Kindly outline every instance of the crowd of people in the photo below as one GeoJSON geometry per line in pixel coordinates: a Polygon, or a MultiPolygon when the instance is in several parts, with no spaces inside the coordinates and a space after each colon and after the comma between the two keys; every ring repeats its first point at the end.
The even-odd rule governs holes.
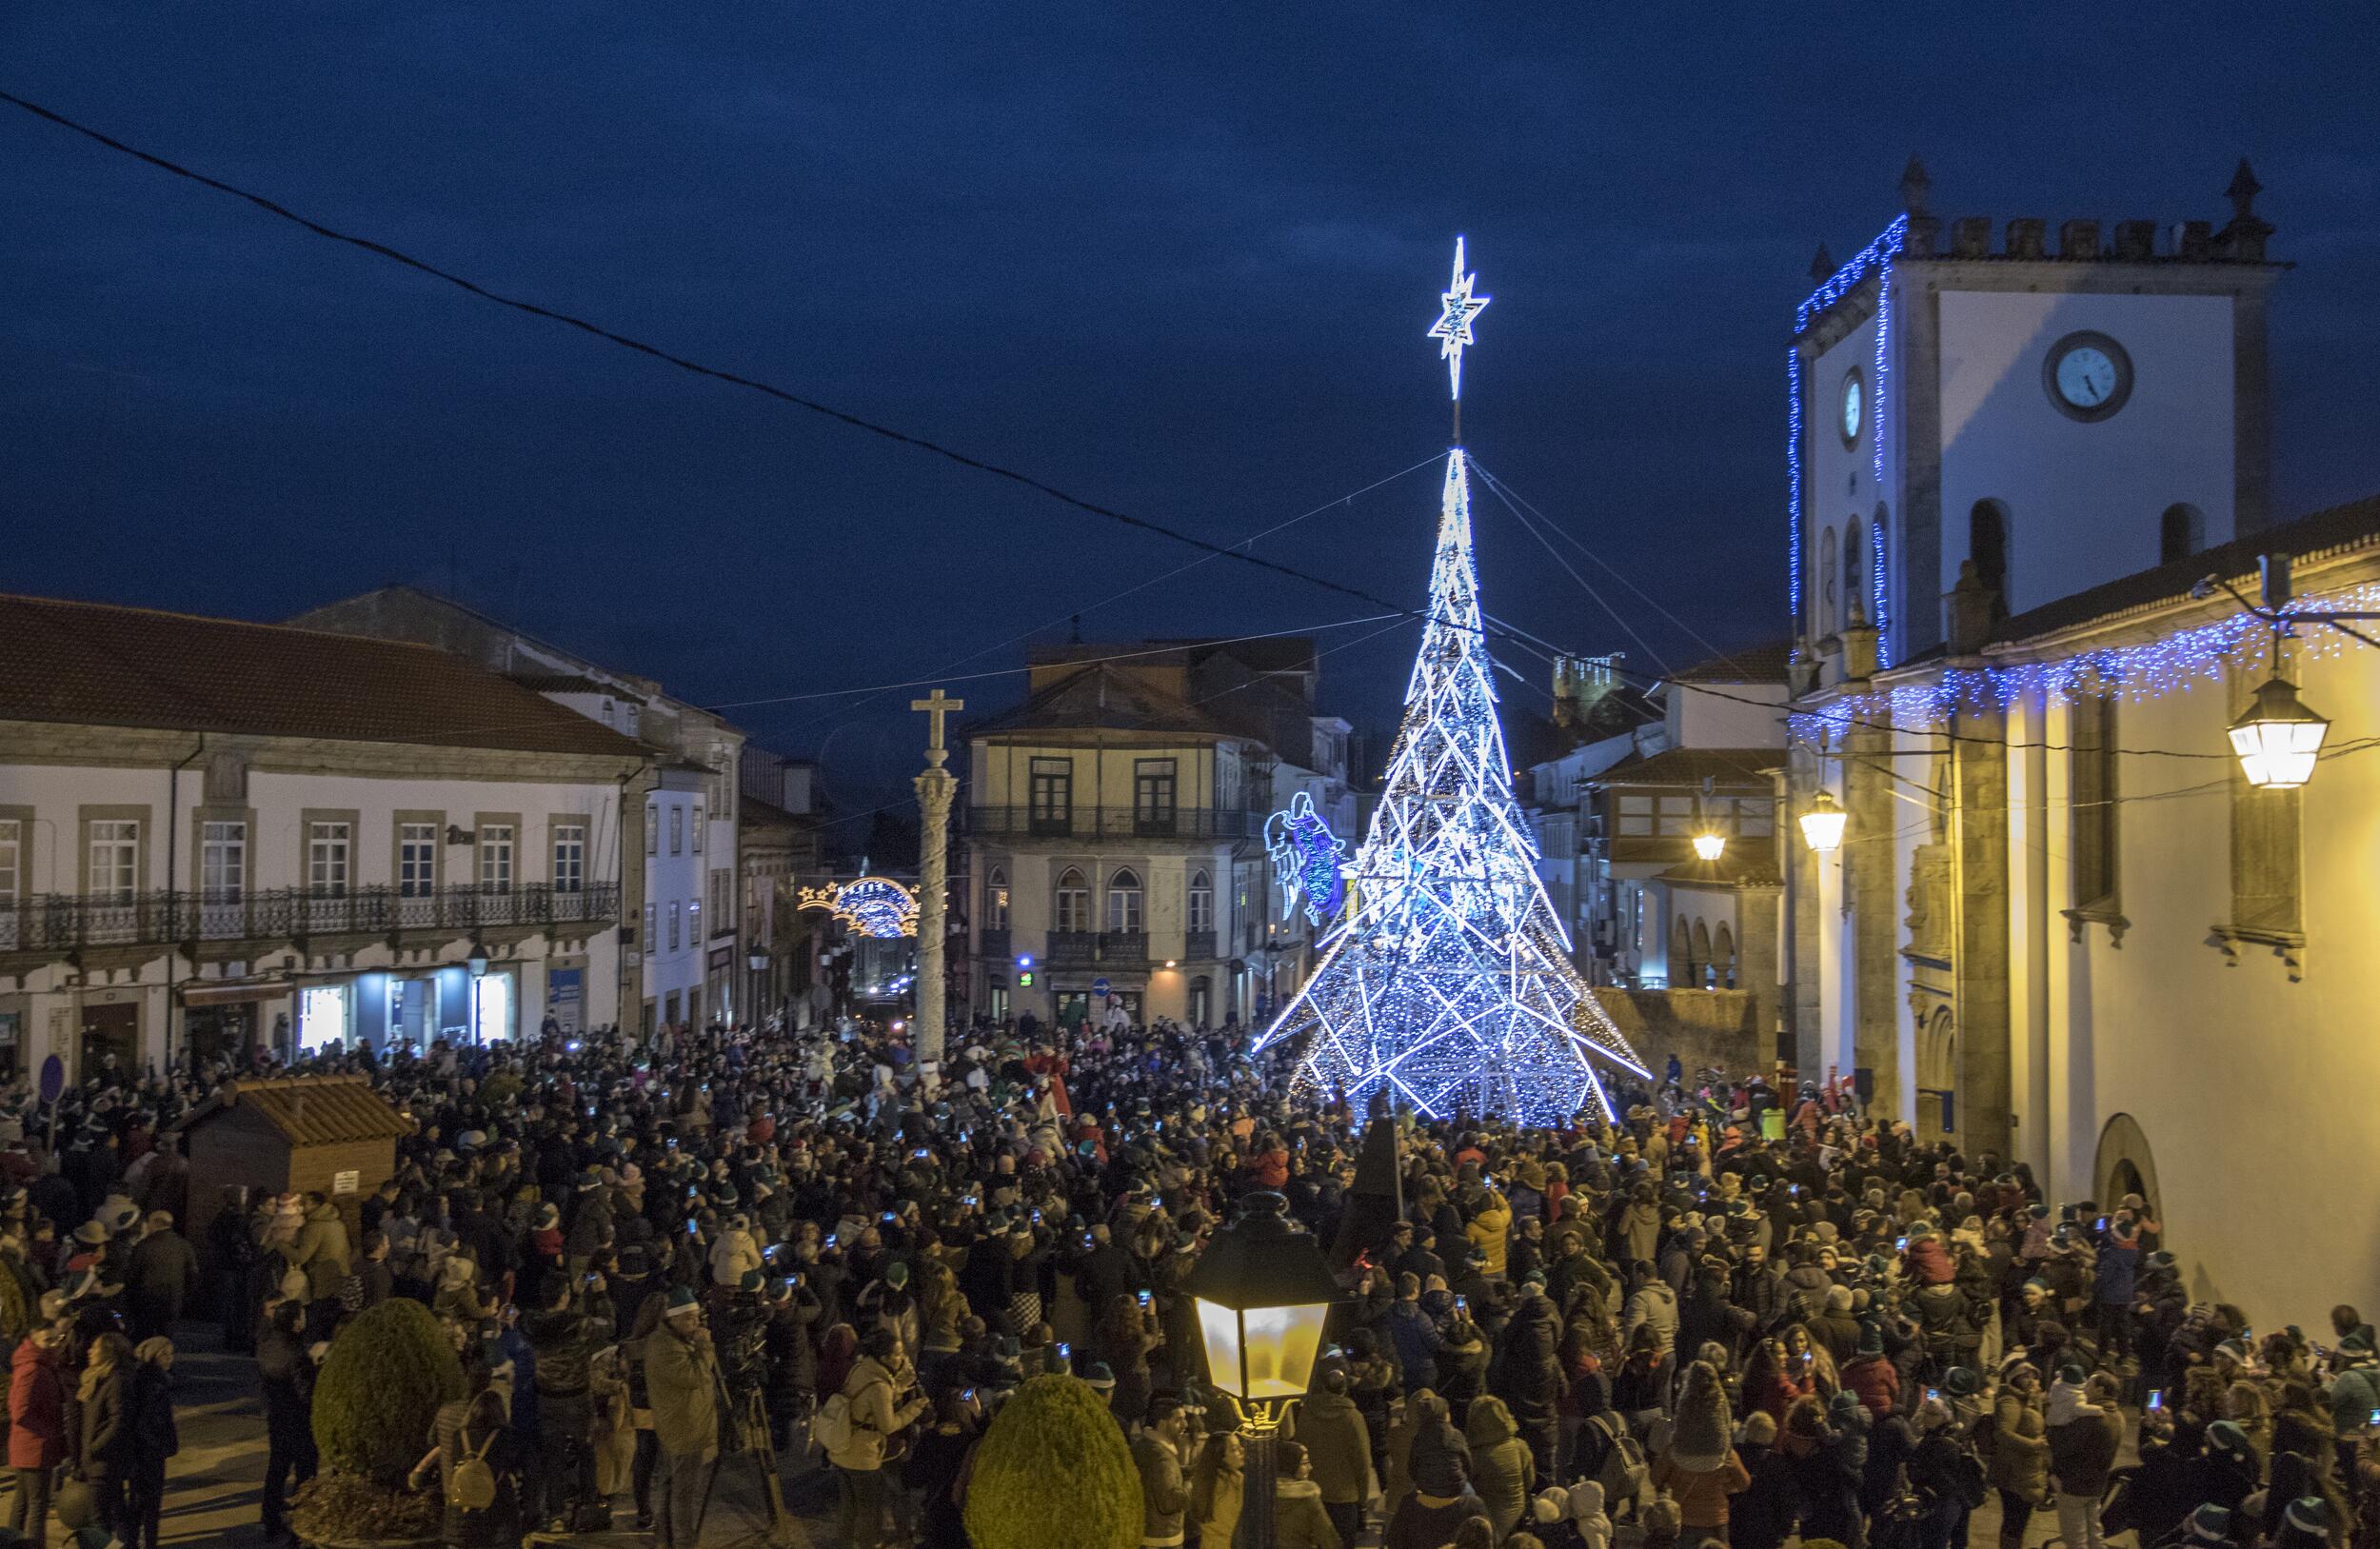
{"type": "Polygon", "coordinates": [[[257,1361],[269,1443],[263,1526],[287,1537],[288,1489],[312,1475],[311,1380],[349,1319],[391,1297],[421,1301],[459,1354],[466,1387],[424,1438],[416,1481],[443,1500],[446,1541],[469,1549],[632,1520],[666,1549],[694,1549],[724,1455],[833,1471],[838,1543],[961,1549],[975,1445],[1005,1399],[1036,1375],[1068,1372],[1100,1394],[1134,1458],[1150,1549],[1223,1549],[1259,1500],[1228,1399],[1209,1389],[1185,1281],[1206,1240],[1254,1195],[1273,1199],[1326,1246],[1344,1286],[1311,1388],[1272,1444],[1275,1542],[1297,1549],[1610,1549],[1610,1545],[1955,1549],[1988,1503],[2010,1549],[2044,1516],[2069,1549],[2122,1533],[2209,1549],[2341,1547],[2380,1520],[2380,1369],[2370,1327],[2341,1306],[2326,1342],[2189,1298],[2144,1200],[2048,1201],[2027,1169],[1863,1118],[1844,1094],[1678,1070],[1554,1129],[1375,1111],[1288,1096],[1287,1068],[1249,1059],[1235,1029],[979,1027],[930,1068],[883,1026],[847,1023],[813,1033],[674,1029],[642,1043],[608,1032],[482,1048],[318,1057],[305,1070],[366,1074],[415,1128],[358,1213],[317,1195],[227,1199],[203,1245],[212,1304],[198,1303],[199,1254],[178,1234],[189,1185],[173,1127],[208,1082],[99,1080],[69,1098],[58,1147],[0,1115],[0,1331],[16,1340],[10,1401],[10,1523],[37,1542],[67,1492],[109,1538],[153,1545],[174,1429],[169,1382],[176,1322],[205,1313],[257,1361]],[[1377,1124],[1398,1133],[1394,1166],[1360,1160],[1377,1124]]]}

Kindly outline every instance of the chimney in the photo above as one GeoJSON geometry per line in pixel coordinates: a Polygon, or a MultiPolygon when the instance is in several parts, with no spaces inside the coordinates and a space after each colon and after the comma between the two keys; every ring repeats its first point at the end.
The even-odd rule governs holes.
{"type": "Polygon", "coordinates": [[[2007,226],[2006,256],[2014,259],[2039,260],[2045,256],[2045,222],[2042,218],[2024,217],[2011,219],[2007,226]]]}
{"type": "Polygon", "coordinates": [[[1953,256],[1963,259],[1979,259],[1988,256],[1991,222],[1987,216],[1961,217],[1953,224],[1953,256]]]}
{"type": "Polygon", "coordinates": [[[1958,578],[1949,596],[1949,654],[1954,657],[1972,657],[1979,654],[1990,634],[1999,601],[1982,582],[1973,559],[1962,560],[1958,578]]]}
{"type": "Polygon", "coordinates": [[[1877,671],[1878,631],[1855,607],[1839,633],[1841,670],[1846,680],[1867,680],[1877,671]]]}
{"type": "Polygon", "coordinates": [[[2069,260],[2087,260],[2099,258],[2099,223],[2094,220],[2068,220],[2060,226],[2060,257],[2069,260]]]}
{"type": "Polygon", "coordinates": [[[2128,220],[2117,223],[2114,229],[2114,257],[2126,261],[2148,261],[2154,257],[2155,222],[2143,220],[2128,220]]]}
{"type": "Polygon", "coordinates": [[[1898,190],[1904,210],[1912,216],[1929,214],[1928,198],[1931,187],[1930,178],[1921,160],[1913,153],[1907,164],[1901,178],[1898,190]]]}
{"type": "Polygon", "coordinates": [[[1935,255],[1942,224],[1938,218],[1930,214],[1913,214],[1909,217],[1901,250],[1903,257],[1930,258],[1935,255]]]}
{"type": "Polygon", "coordinates": [[[2203,262],[2211,257],[2211,223],[2201,220],[2184,223],[2178,240],[2176,256],[2185,260],[2203,262]]]}

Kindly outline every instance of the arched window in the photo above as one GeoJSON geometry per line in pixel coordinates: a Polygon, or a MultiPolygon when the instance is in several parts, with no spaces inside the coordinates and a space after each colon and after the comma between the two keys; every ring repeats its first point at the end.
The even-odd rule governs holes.
{"type": "Polygon", "coordinates": [[[2188,504],[2177,504],[2165,508],[2160,521],[2160,563],[2170,563],[2199,553],[2205,546],[2205,517],[2199,509],[2188,504]]]}
{"type": "Polygon", "coordinates": [[[1835,530],[1830,526],[1822,532],[1819,547],[1818,564],[1821,580],[1817,626],[1820,635],[1834,634],[1838,628],[1836,554],[1837,547],[1835,530]]]}
{"type": "Polygon", "coordinates": [[[1691,969],[1690,983],[1692,987],[1704,988],[1715,987],[1713,977],[1712,941],[1705,923],[1698,920],[1694,923],[1690,954],[1691,969]]]}
{"type": "Polygon", "coordinates": [[[983,926],[995,930],[1007,930],[1010,923],[1010,895],[1008,882],[1003,868],[992,867],[986,875],[983,909],[983,926]]]}
{"type": "Polygon", "coordinates": [[[1737,968],[1735,942],[1730,927],[1723,922],[1713,935],[1713,958],[1714,973],[1717,987],[1733,989],[1737,987],[1736,978],[1737,968]]]}
{"type": "Polygon", "coordinates": [[[1055,929],[1061,933],[1080,933],[1091,930],[1090,898],[1087,882],[1081,869],[1069,867],[1060,877],[1053,896],[1055,929]]]}
{"type": "Polygon", "coordinates": [[[1691,956],[1691,932],[1689,923],[1682,915],[1677,917],[1671,931],[1667,970],[1668,983],[1671,988],[1685,988],[1693,984],[1691,956]]]}
{"type": "Polygon", "coordinates": [[[1137,933],[1142,929],[1142,894],[1140,882],[1136,873],[1128,869],[1120,869],[1110,878],[1106,897],[1106,930],[1119,933],[1137,933]]]}
{"type": "Polygon", "coordinates": [[[1846,524],[1843,552],[1844,573],[1843,618],[1847,626],[1854,620],[1870,620],[1868,554],[1864,525],[1854,519],[1846,524]]]}
{"type": "Polygon", "coordinates": [[[1987,590],[1995,594],[1994,618],[2003,617],[2009,612],[2010,550],[2009,546],[2009,514],[2005,506],[1995,500],[1977,501],[1971,509],[1969,531],[1969,557],[1975,566],[1980,580],[1987,590]]]}
{"type": "Polygon", "coordinates": [[[1194,1028],[1204,1029],[1210,1021],[1212,1009],[1212,984],[1209,977],[1201,975],[1191,979],[1188,991],[1188,1018],[1194,1028]]]}
{"type": "Polygon", "coordinates": [[[1191,932],[1210,932],[1214,931],[1213,889],[1209,873],[1202,869],[1193,873],[1189,882],[1186,899],[1186,929],[1191,932]]]}

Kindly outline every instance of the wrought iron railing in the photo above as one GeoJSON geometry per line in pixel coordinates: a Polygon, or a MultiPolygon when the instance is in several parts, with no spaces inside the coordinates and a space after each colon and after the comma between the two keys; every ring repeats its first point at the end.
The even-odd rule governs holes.
{"type": "Polygon", "coordinates": [[[979,835],[1114,839],[1159,839],[1194,840],[1248,838],[1260,832],[1264,815],[1233,809],[1077,806],[1056,812],[1025,806],[977,805],[966,809],[969,830],[979,835]]]}
{"type": "Polygon", "coordinates": [[[1217,932],[1210,930],[1192,930],[1185,933],[1184,958],[1194,961],[1202,961],[1215,959],[1217,955],[1217,932]]]}
{"type": "Polygon", "coordinates": [[[22,901],[0,897],[0,951],[69,951],[90,946],[159,944],[198,941],[294,941],[327,935],[474,930],[560,923],[608,924],[619,920],[619,885],[607,883],[568,889],[539,884],[499,888],[462,884],[412,893],[381,886],[323,893],[302,888],[254,890],[235,895],[155,890],[129,894],[40,894],[22,901]]]}
{"type": "Polygon", "coordinates": [[[979,954],[989,959],[1006,959],[1010,954],[1011,932],[1007,927],[982,927],[978,930],[979,954]]]}

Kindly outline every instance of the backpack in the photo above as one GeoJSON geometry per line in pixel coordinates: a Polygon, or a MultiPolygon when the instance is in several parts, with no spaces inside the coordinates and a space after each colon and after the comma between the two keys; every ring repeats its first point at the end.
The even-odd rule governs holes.
{"type": "Polygon", "coordinates": [[[817,1412],[812,1420],[812,1436],[819,1446],[830,1454],[845,1451],[851,1444],[856,1428],[850,1398],[840,1392],[828,1398],[817,1412]]]}
{"type": "MultiPolygon", "coordinates": [[[[497,1479],[494,1470],[486,1460],[499,1432],[492,1426],[476,1452],[466,1455],[452,1469],[446,1493],[448,1504],[462,1511],[477,1512],[488,1510],[497,1499],[497,1479]]],[[[467,1445],[467,1434],[458,1432],[458,1444],[467,1445]]]]}
{"type": "Polygon", "coordinates": [[[1644,1447],[1622,1425],[1613,1437],[1599,1472],[1599,1480],[1605,1487],[1606,1498],[1615,1507],[1635,1501],[1645,1485],[1650,1471],[1644,1447]]]}

